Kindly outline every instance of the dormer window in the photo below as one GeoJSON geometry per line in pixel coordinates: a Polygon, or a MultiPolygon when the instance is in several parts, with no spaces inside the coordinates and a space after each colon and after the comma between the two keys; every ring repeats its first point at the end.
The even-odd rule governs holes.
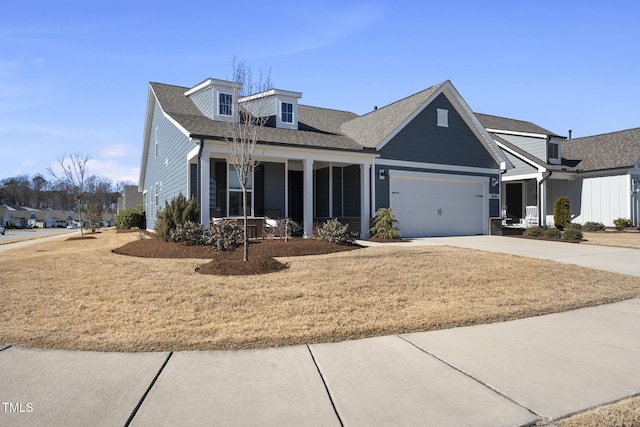
{"type": "Polygon", "coordinates": [[[226,116],[231,116],[233,111],[233,106],[232,104],[233,100],[233,96],[229,94],[219,93],[219,114],[226,116]]]}
{"type": "Polygon", "coordinates": [[[238,110],[233,104],[238,101],[234,97],[242,88],[241,84],[234,82],[209,78],[185,92],[184,95],[190,98],[203,115],[215,121],[236,121],[238,118],[238,110]]]}
{"type": "Polygon", "coordinates": [[[559,144],[550,142],[548,144],[548,158],[551,159],[558,159],[559,157],[559,144]]]}
{"type": "Polygon", "coordinates": [[[293,104],[291,103],[282,102],[281,106],[282,122],[285,123],[293,123],[293,104]]]}
{"type": "Polygon", "coordinates": [[[276,128],[298,130],[298,99],[303,95],[300,93],[276,89],[272,89],[245,97],[238,100],[239,104],[246,110],[254,116],[264,118],[268,120],[271,126],[275,125],[276,128]]]}

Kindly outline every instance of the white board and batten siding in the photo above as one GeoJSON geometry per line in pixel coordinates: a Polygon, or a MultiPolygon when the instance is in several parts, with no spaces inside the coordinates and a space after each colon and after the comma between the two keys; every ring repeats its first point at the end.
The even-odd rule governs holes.
{"type": "Polygon", "coordinates": [[[608,176],[583,178],[582,180],[575,180],[578,186],[581,182],[580,201],[581,211],[578,217],[572,220],[573,222],[582,223],[589,221],[600,222],[607,226],[614,226],[613,221],[618,218],[631,218],[631,187],[630,176],[626,174],[608,176]]]}
{"type": "Polygon", "coordinates": [[[488,234],[489,193],[487,177],[422,172],[390,170],[390,205],[398,222],[402,237],[420,237],[488,234]]]}

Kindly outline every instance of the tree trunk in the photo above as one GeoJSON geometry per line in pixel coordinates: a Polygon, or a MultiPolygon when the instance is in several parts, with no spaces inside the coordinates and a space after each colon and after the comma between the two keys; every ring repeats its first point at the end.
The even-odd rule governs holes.
{"type": "Polygon", "coordinates": [[[82,201],[80,197],[79,200],[79,217],[80,223],[81,237],[84,237],[83,228],[83,224],[82,205],[82,201]]]}
{"type": "Polygon", "coordinates": [[[243,261],[248,261],[249,257],[249,252],[248,229],[247,200],[247,196],[246,185],[243,189],[243,204],[244,226],[244,250],[243,261]]]}

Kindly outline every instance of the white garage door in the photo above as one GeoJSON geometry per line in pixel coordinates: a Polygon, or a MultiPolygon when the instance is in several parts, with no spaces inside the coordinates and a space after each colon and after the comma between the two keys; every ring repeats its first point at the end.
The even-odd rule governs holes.
{"type": "Polygon", "coordinates": [[[485,234],[488,220],[488,185],[486,178],[456,175],[398,171],[391,170],[390,175],[390,205],[399,224],[402,237],[443,236],[485,234]]]}

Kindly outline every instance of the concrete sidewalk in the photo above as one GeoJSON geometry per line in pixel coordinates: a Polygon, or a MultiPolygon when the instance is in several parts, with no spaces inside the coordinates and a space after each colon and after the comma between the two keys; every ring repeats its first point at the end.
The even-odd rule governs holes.
{"type": "Polygon", "coordinates": [[[492,426],[524,426],[540,420],[549,421],[640,393],[640,298],[618,303],[504,323],[325,344],[259,350],[158,353],[111,353],[54,351],[0,346],[0,425],[23,426],[41,425],[94,426],[304,425],[367,426],[375,425],[492,426]]]}
{"type": "MultiPolygon", "coordinates": [[[[504,253],[533,258],[545,259],[563,263],[574,264],[586,267],[636,276],[640,276],[640,250],[636,249],[570,243],[499,236],[479,235],[477,236],[433,237],[412,239],[408,242],[394,243],[395,245],[410,246],[453,246],[486,251],[504,253]]],[[[360,245],[367,246],[392,245],[391,243],[380,243],[365,241],[358,241],[360,245]]]]}

